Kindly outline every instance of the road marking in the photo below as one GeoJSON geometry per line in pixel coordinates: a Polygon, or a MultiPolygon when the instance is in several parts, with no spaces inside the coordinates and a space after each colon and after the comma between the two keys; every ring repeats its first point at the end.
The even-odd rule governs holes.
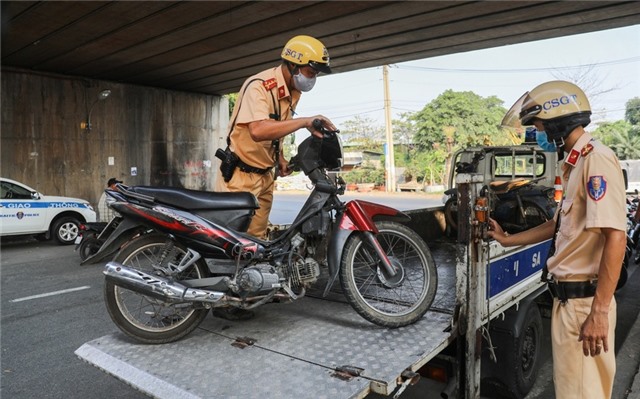
{"type": "Polygon", "coordinates": [[[20,302],[35,299],[51,296],[69,293],[72,292],[88,289],[91,287],[89,286],[84,286],[80,287],[72,288],[69,289],[52,292],[35,295],[16,299],[10,300],[10,302],[20,302]]]}

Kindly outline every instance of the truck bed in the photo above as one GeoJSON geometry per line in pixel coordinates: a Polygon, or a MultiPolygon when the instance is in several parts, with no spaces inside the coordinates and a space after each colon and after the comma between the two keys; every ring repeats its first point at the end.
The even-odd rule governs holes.
{"type": "Polygon", "coordinates": [[[428,243],[438,267],[438,291],[431,310],[414,325],[396,329],[383,328],[372,324],[362,318],[345,302],[337,283],[326,299],[318,297],[324,284],[316,284],[317,290],[297,301],[285,304],[268,304],[257,309],[254,319],[236,322],[209,317],[190,335],[178,342],[162,345],[141,345],[118,332],[90,341],[75,351],[78,357],[152,397],[163,398],[264,398],[268,397],[291,398],[361,398],[373,391],[387,396],[397,388],[402,372],[407,369],[415,371],[434,357],[453,340],[451,329],[451,315],[455,300],[455,252],[446,241],[428,243]],[[360,370],[358,377],[336,371],[342,368],[360,370]]]}

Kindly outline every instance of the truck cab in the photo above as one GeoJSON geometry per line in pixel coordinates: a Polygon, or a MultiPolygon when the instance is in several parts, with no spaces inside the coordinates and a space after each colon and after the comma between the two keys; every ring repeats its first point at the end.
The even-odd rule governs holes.
{"type": "Polygon", "coordinates": [[[486,182],[501,182],[519,179],[535,179],[538,184],[548,187],[554,187],[555,179],[557,172],[558,156],[556,152],[543,152],[535,143],[510,146],[478,146],[459,150],[453,154],[453,165],[455,166],[449,174],[448,183],[449,188],[455,187],[455,177],[458,172],[471,171],[482,174],[486,182]]]}
{"type": "Polygon", "coordinates": [[[471,173],[482,179],[486,187],[485,194],[488,198],[492,217],[498,221],[504,229],[510,233],[516,233],[536,226],[552,218],[561,195],[557,169],[558,157],[556,152],[542,152],[537,145],[524,144],[515,146],[492,146],[472,147],[457,151],[453,157],[453,166],[449,174],[448,185],[450,189],[445,192],[445,215],[449,232],[456,232],[458,223],[457,218],[458,201],[456,183],[456,175],[463,173],[471,173]]]}

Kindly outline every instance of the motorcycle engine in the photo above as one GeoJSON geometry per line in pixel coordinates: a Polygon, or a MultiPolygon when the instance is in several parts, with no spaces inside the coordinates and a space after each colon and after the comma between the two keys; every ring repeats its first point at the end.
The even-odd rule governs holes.
{"type": "Polygon", "coordinates": [[[315,282],[320,274],[320,268],[318,263],[315,259],[308,257],[304,259],[300,258],[289,265],[288,272],[292,288],[298,289],[315,282]]]}
{"type": "Polygon", "coordinates": [[[263,291],[267,291],[281,287],[280,277],[272,266],[268,265],[259,265],[251,267],[243,269],[237,277],[238,285],[241,291],[248,293],[253,293],[263,291]]]}

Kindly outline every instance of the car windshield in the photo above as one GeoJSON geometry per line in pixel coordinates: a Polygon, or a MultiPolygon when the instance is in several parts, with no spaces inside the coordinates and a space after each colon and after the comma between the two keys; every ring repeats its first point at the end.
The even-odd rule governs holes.
{"type": "Polygon", "coordinates": [[[33,199],[32,192],[18,185],[13,184],[8,182],[0,182],[0,197],[6,199],[33,199]]]}

